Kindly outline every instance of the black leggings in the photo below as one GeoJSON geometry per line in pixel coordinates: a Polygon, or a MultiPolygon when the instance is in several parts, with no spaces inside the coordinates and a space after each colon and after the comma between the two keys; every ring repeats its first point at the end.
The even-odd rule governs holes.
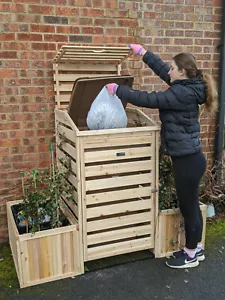
{"type": "Polygon", "coordinates": [[[179,203],[180,210],[184,218],[185,229],[186,239],[186,247],[189,249],[195,249],[200,241],[201,243],[203,223],[202,214],[199,205],[199,187],[200,181],[206,169],[206,160],[202,152],[192,154],[179,157],[172,157],[174,175],[175,179],[175,183],[177,195],[179,203]]]}

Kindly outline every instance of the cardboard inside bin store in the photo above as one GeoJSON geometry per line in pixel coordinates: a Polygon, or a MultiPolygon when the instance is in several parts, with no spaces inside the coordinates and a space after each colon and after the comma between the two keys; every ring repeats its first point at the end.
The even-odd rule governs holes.
{"type": "MultiPolygon", "coordinates": [[[[132,88],[133,81],[135,77],[128,75],[126,76],[111,76],[107,77],[89,78],[78,78],[74,83],[72,91],[69,105],[68,109],[68,113],[78,128],[83,128],[87,127],[86,121],[87,115],[93,102],[99,93],[106,84],[111,83],[116,83],[119,85],[126,85],[132,88]]],[[[127,103],[123,102],[122,103],[125,109],[127,104],[127,103]]]]}

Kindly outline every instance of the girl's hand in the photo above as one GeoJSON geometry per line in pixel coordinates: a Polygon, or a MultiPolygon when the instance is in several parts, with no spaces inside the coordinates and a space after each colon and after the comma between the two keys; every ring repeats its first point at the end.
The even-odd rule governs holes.
{"type": "Polygon", "coordinates": [[[116,93],[118,86],[116,83],[109,83],[111,84],[107,84],[106,87],[109,93],[112,95],[116,94],[116,93]]]}
{"type": "Polygon", "coordinates": [[[146,53],[146,51],[141,45],[137,44],[130,44],[128,45],[135,55],[136,54],[142,56],[146,53]]]}

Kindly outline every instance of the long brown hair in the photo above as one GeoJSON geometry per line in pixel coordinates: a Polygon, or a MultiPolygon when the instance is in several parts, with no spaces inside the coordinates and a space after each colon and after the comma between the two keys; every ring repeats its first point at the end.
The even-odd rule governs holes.
{"type": "Polygon", "coordinates": [[[206,100],[205,105],[207,109],[209,112],[213,112],[217,111],[218,107],[218,94],[215,82],[212,76],[208,74],[202,72],[202,70],[198,69],[195,58],[191,53],[181,53],[173,57],[173,59],[177,66],[179,70],[180,70],[184,69],[186,72],[186,76],[189,78],[198,77],[205,83],[206,87],[206,100]]]}

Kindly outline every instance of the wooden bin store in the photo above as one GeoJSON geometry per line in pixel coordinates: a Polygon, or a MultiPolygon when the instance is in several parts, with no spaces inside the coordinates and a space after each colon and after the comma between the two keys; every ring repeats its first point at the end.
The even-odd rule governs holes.
{"type": "Polygon", "coordinates": [[[63,46],[54,59],[54,73],[56,100],[55,118],[56,126],[56,148],[57,162],[70,169],[69,181],[74,186],[74,200],[65,203],[69,211],[73,213],[74,221],[79,227],[80,240],[83,246],[83,256],[84,262],[101,258],[147,249],[154,249],[155,239],[155,226],[158,210],[158,200],[156,191],[158,187],[158,145],[159,127],[146,115],[138,109],[125,108],[128,119],[128,127],[121,129],[95,130],[88,130],[86,123],[86,116],[92,102],[105,84],[109,82],[114,82],[131,84],[133,79],[129,76],[120,76],[121,62],[130,55],[129,47],[101,47],[63,46]],[[91,97],[87,95],[87,91],[91,92],[91,97]],[[86,102],[90,103],[84,108],[86,102]],[[74,103],[77,98],[78,104],[74,103]]]}

